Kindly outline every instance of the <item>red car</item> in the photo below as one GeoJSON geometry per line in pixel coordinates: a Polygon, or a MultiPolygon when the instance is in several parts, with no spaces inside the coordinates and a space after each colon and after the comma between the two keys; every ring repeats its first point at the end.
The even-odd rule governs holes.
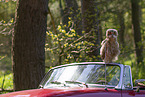
{"type": "Polygon", "coordinates": [[[6,94],[0,95],[0,97],[145,97],[145,85],[141,82],[145,81],[144,79],[138,80],[136,81],[137,87],[133,89],[131,70],[130,66],[124,65],[123,64],[111,63],[107,64],[103,62],[85,62],[81,63],[75,63],[58,66],[49,70],[49,71],[44,78],[40,84],[39,89],[35,89],[22,91],[14,92],[6,94]]]}

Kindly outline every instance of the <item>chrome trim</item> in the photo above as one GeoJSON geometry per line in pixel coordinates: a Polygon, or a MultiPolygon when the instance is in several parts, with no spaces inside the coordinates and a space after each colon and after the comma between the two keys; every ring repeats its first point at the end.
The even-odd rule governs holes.
{"type": "Polygon", "coordinates": [[[132,76],[131,71],[131,67],[128,65],[123,65],[123,70],[122,74],[123,72],[122,78],[122,82],[121,87],[122,85],[121,89],[129,89],[133,89],[132,76]],[[125,69],[127,66],[129,69],[130,75],[129,73],[130,77],[129,75],[130,79],[130,83],[129,83],[131,86],[131,88],[129,87],[124,87],[124,85],[125,85],[123,80],[126,75],[125,72],[126,74],[125,69]]]}
{"type": "Polygon", "coordinates": [[[117,64],[119,65],[121,69],[120,76],[120,80],[118,84],[115,88],[116,89],[122,89],[122,85],[123,77],[123,71],[124,65],[122,64],[117,64]]]}
{"type": "Polygon", "coordinates": [[[131,80],[131,86],[133,90],[133,86],[132,77],[131,67],[127,65],[125,65],[129,67],[131,80]]]}

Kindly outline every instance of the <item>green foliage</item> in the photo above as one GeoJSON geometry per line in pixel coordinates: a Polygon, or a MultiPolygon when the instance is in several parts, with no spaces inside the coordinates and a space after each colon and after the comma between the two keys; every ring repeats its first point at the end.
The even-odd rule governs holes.
{"type": "Polygon", "coordinates": [[[4,80],[3,89],[13,89],[13,81],[12,77],[13,78],[12,72],[11,68],[12,70],[11,57],[11,34],[13,29],[14,19],[14,15],[16,6],[16,2],[15,1],[17,0],[0,0],[0,89],[2,88],[3,78],[4,80]],[[4,78],[4,74],[5,74],[5,78],[4,78]]]}
{"type": "Polygon", "coordinates": [[[7,71],[11,70],[11,34],[13,29],[14,19],[14,15],[16,6],[16,2],[15,1],[17,0],[0,0],[0,58],[1,56],[0,61],[0,71],[5,71],[9,70],[7,71]]]}
{"type": "Polygon", "coordinates": [[[14,20],[13,18],[8,21],[9,22],[3,21],[5,20],[0,21],[0,34],[7,35],[11,34],[12,28],[13,28],[14,20]]]}
{"type": "MultiPolygon", "coordinates": [[[[73,28],[74,23],[72,21],[70,17],[68,22],[68,26],[60,24],[57,28],[57,32],[55,32],[55,33],[51,31],[47,32],[47,36],[46,51],[46,65],[48,62],[50,66],[60,65],[61,64],[73,62],[79,62],[89,60],[87,61],[92,61],[92,57],[91,59],[87,54],[91,49],[90,48],[95,45],[94,44],[90,42],[84,40],[89,36],[89,33],[84,34],[83,36],[79,36],[73,28]]],[[[94,57],[96,58],[95,55],[94,57]]]]}
{"type": "Polygon", "coordinates": [[[0,90],[1,88],[6,89],[13,89],[13,74],[12,73],[5,75],[4,72],[0,72],[0,90]],[[2,86],[3,84],[3,88],[2,86]]]}
{"type": "Polygon", "coordinates": [[[12,18],[14,18],[14,16],[16,5],[16,0],[0,0],[0,21],[3,20],[8,21],[12,18]]]}
{"type": "Polygon", "coordinates": [[[1,47],[0,52],[0,70],[6,71],[9,70],[7,71],[11,70],[11,35],[13,27],[14,20],[13,19],[13,18],[7,22],[3,20],[1,21],[0,22],[0,49],[1,47]]]}

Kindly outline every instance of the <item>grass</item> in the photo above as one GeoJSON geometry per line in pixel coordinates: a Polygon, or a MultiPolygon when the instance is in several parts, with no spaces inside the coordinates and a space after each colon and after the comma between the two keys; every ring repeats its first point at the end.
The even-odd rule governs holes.
{"type": "Polygon", "coordinates": [[[1,74],[0,77],[0,88],[3,89],[1,88],[6,89],[13,89],[13,74],[12,73],[5,75],[2,73],[0,73],[1,74]],[[4,84],[3,85],[3,83],[4,83],[4,84]]]}

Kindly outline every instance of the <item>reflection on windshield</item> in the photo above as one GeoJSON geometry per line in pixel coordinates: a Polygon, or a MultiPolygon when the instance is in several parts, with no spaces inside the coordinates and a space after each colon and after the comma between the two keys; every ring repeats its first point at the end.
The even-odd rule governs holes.
{"type": "MultiPolygon", "coordinates": [[[[93,84],[98,85],[96,84],[104,85],[105,83],[105,65],[98,65],[94,64],[96,65],[73,65],[69,66],[61,67],[54,69],[51,70],[47,75],[43,83],[44,88],[52,84],[52,82],[66,83],[64,82],[68,81],[77,81],[89,84],[93,84]]],[[[118,66],[108,66],[107,64],[106,69],[106,84],[109,85],[114,86],[114,87],[119,83],[120,73],[120,67],[118,66]]]]}

